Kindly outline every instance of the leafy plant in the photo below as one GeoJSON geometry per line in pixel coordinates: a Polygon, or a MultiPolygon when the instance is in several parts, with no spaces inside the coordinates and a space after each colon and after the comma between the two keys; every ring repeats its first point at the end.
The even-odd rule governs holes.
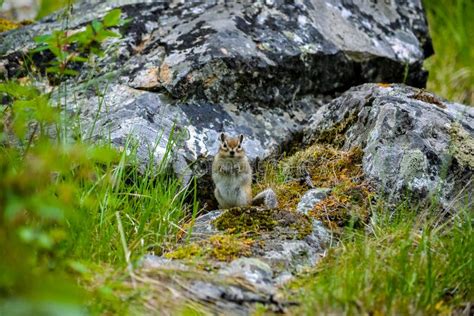
{"type": "Polygon", "coordinates": [[[35,53],[47,50],[54,55],[54,59],[50,62],[50,66],[46,68],[46,73],[75,76],[79,72],[71,67],[75,63],[82,63],[87,62],[92,55],[103,56],[102,43],[111,38],[118,38],[122,35],[113,31],[112,28],[120,26],[128,21],[121,19],[121,9],[115,9],[106,14],[102,21],[95,20],[86,26],[83,31],[72,32],[57,30],[51,34],[34,37],[38,47],[31,51],[35,53]]]}

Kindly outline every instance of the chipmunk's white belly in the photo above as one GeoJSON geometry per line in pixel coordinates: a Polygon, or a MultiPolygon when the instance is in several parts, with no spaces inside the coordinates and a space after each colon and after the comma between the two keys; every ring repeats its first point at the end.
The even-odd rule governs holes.
{"type": "Polygon", "coordinates": [[[243,205],[247,203],[247,198],[243,189],[242,185],[244,181],[243,177],[236,177],[235,175],[229,176],[221,175],[216,179],[216,187],[218,188],[220,195],[227,205],[243,205]]]}

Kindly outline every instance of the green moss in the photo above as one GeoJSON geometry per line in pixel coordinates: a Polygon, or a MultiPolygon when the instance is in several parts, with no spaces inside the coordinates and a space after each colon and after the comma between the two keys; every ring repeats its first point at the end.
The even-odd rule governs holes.
{"type": "Polygon", "coordinates": [[[278,232],[279,236],[286,235],[291,238],[303,239],[312,232],[312,227],[310,218],[305,215],[284,209],[269,209],[253,207],[247,208],[235,208],[228,210],[215,220],[213,223],[218,229],[230,233],[248,234],[274,231],[278,228],[278,232]]]}
{"type": "Polygon", "coordinates": [[[251,245],[255,242],[249,239],[242,239],[235,236],[229,235],[213,235],[209,240],[210,246],[211,244],[210,256],[215,259],[219,261],[225,261],[229,262],[233,260],[243,256],[247,257],[252,254],[251,249],[251,245]]]}
{"type": "Polygon", "coordinates": [[[187,259],[197,257],[202,257],[205,252],[203,248],[199,245],[196,243],[190,243],[192,244],[185,245],[165,254],[165,257],[169,259],[187,259]]]}
{"type": "Polygon", "coordinates": [[[304,217],[307,217],[307,220],[303,220],[290,226],[290,228],[295,230],[298,232],[297,237],[297,239],[303,239],[307,236],[311,234],[313,231],[313,227],[312,227],[310,218],[306,216],[304,217]]]}
{"type": "MultiPolygon", "coordinates": [[[[314,187],[332,188],[331,194],[317,205],[309,215],[317,218],[336,231],[340,231],[340,227],[365,222],[368,218],[369,203],[373,194],[369,185],[364,179],[362,164],[363,152],[358,146],[348,151],[340,150],[331,145],[323,144],[316,144],[304,150],[297,152],[291,156],[283,159],[277,165],[273,165],[273,176],[264,176],[256,187],[256,192],[267,187],[272,187],[277,194],[281,207],[295,209],[302,196],[310,188],[305,182],[310,179],[314,187]],[[280,178],[289,179],[285,181],[271,181],[280,178]]],[[[272,170],[269,166],[265,166],[265,171],[272,170]]]]}
{"type": "Polygon", "coordinates": [[[10,30],[15,29],[21,26],[20,24],[4,19],[0,18],[0,33],[3,32],[9,31],[10,30]]]}
{"type": "Polygon", "coordinates": [[[317,143],[322,143],[331,144],[339,148],[342,147],[345,141],[345,134],[348,129],[356,122],[358,118],[357,114],[354,113],[350,114],[340,122],[336,124],[332,127],[325,130],[321,131],[316,139],[317,143]]]}
{"type": "Polygon", "coordinates": [[[233,208],[226,211],[212,223],[220,230],[232,233],[242,233],[266,231],[271,231],[278,224],[273,215],[275,212],[270,209],[262,209],[254,207],[247,208],[233,208]]]}
{"type": "MultiPolygon", "coordinates": [[[[190,260],[197,258],[204,259],[212,259],[229,262],[237,258],[244,256],[251,256],[251,247],[254,242],[253,240],[233,235],[218,234],[212,236],[208,239],[195,242],[177,247],[176,249],[165,254],[164,256],[169,259],[190,260]]],[[[208,268],[208,266],[200,266],[203,268],[208,268]]]]}
{"type": "Polygon", "coordinates": [[[348,180],[334,187],[329,196],[325,199],[318,203],[310,213],[311,216],[320,220],[334,231],[337,232],[342,232],[340,228],[349,225],[354,227],[358,227],[367,222],[369,218],[369,213],[370,205],[373,194],[369,186],[365,182],[359,183],[348,180]]]}
{"type": "Polygon", "coordinates": [[[0,18],[0,33],[15,29],[19,28],[19,27],[27,25],[33,23],[33,21],[29,20],[25,20],[18,23],[19,22],[14,22],[6,19],[0,18]]]}

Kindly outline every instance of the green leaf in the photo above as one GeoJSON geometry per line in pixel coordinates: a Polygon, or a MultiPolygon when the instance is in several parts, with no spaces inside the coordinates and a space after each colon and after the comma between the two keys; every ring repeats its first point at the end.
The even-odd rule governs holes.
{"type": "Polygon", "coordinates": [[[109,27],[116,26],[120,23],[121,10],[119,9],[115,9],[110,11],[109,12],[103,19],[103,23],[105,27],[109,27]]]}
{"type": "Polygon", "coordinates": [[[100,34],[105,40],[108,37],[114,37],[118,38],[121,37],[121,34],[108,30],[104,30],[100,32],[100,34]]]}
{"type": "Polygon", "coordinates": [[[42,95],[34,99],[35,105],[34,103],[35,111],[35,117],[38,122],[52,123],[60,121],[59,120],[59,112],[57,108],[51,106],[49,102],[49,97],[46,95],[42,95]]]}
{"type": "Polygon", "coordinates": [[[79,73],[78,71],[71,69],[64,69],[63,72],[63,74],[74,76],[78,75],[79,73]]]}
{"type": "Polygon", "coordinates": [[[60,73],[60,68],[56,66],[51,66],[53,67],[47,67],[46,70],[47,73],[60,73]]]}
{"type": "Polygon", "coordinates": [[[48,50],[49,48],[49,46],[47,45],[42,45],[40,46],[39,46],[34,49],[30,50],[31,53],[42,52],[40,51],[48,50]]]}
{"type": "Polygon", "coordinates": [[[0,83],[0,93],[2,92],[7,94],[11,96],[12,98],[17,99],[31,99],[39,95],[39,92],[35,87],[26,85],[20,85],[19,83],[12,81],[11,81],[4,83],[0,83]]]}
{"type": "Polygon", "coordinates": [[[77,62],[87,62],[88,60],[87,58],[80,56],[75,56],[71,58],[72,61],[77,62]]]}
{"type": "Polygon", "coordinates": [[[34,41],[37,43],[45,43],[50,40],[52,39],[52,35],[50,34],[46,34],[48,35],[42,35],[34,37],[34,41]]]}
{"type": "Polygon", "coordinates": [[[103,24],[99,21],[95,20],[91,22],[93,23],[91,24],[94,31],[96,33],[100,32],[103,28],[103,24]]]}

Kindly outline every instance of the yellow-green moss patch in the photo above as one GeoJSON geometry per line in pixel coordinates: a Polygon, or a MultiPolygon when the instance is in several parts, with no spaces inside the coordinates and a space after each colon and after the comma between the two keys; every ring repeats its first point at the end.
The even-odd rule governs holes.
{"type": "Polygon", "coordinates": [[[242,238],[238,238],[234,236],[230,235],[215,235],[208,239],[211,247],[210,256],[215,259],[219,261],[225,261],[229,262],[235,259],[243,256],[246,257],[250,256],[252,254],[251,250],[251,246],[254,242],[253,240],[242,238]]]}
{"type": "Polygon", "coordinates": [[[270,209],[254,207],[248,208],[233,208],[226,211],[214,220],[213,224],[219,229],[228,233],[249,234],[258,234],[262,232],[269,232],[275,230],[278,226],[280,237],[284,235],[291,238],[295,237],[301,240],[312,232],[312,226],[310,218],[305,215],[301,214],[285,209],[270,209]]]}
{"type": "Polygon", "coordinates": [[[249,256],[251,255],[251,247],[254,241],[250,239],[234,235],[217,234],[212,236],[208,239],[190,243],[191,244],[182,245],[164,255],[166,258],[170,259],[191,260],[197,258],[212,259],[229,262],[237,258],[249,256]]]}
{"type": "Polygon", "coordinates": [[[345,141],[345,134],[348,129],[357,121],[358,117],[356,113],[352,113],[347,115],[341,122],[339,122],[330,128],[321,131],[317,137],[315,142],[322,143],[331,144],[337,147],[342,147],[345,141]]]}
{"type": "Polygon", "coordinates": [[[261,209],[254,207],[250,207],[248,208],[233,208],[226,211],[217,218],[213,222],[217,229],[231,233],[243,233],[265,231],[272,231],[277,222],[273,215],[275,212],[270,209],[261,209]]]}
{"type": "Polygon", "coordinates": [[[15,29],[20,27],[26,25],[33,23],[33,21],[29,20],[25,20],[19,23],[11,21],[6,19],[0,18],[0,33],[15,29]]]}
{"type": "Polygon", "coordinates": [[[200,257],[204,255],[205,251],[199,244],[195,243],[192,243],[187,245],[181,246],[174,250],[165,254],[165,257],[169,259],[187,259],[196,257],[200,257]]]}
{"type": "Polygon", "coordinates": [[[297,152],[291,156],[283,159],[277,164],[268,163],[264,167],[265,172],[255,187],[255,193],[267,187],[272,187],[278,196],[280,206],[284,208],[295,209],[302,196],[310,188],[306,183],[309,179],[315,187],[332,188],[331,194],[317,205],[310,215],[321,220],[330,227],[336,229],[351,222],[365,221],[368,217],[368,211],[371,198],[373,194],[369,184],[365,181],[362,166],[363,151],[357,147],[344,151],[327,144],[316,144],[304,150],[297,152]]]}

